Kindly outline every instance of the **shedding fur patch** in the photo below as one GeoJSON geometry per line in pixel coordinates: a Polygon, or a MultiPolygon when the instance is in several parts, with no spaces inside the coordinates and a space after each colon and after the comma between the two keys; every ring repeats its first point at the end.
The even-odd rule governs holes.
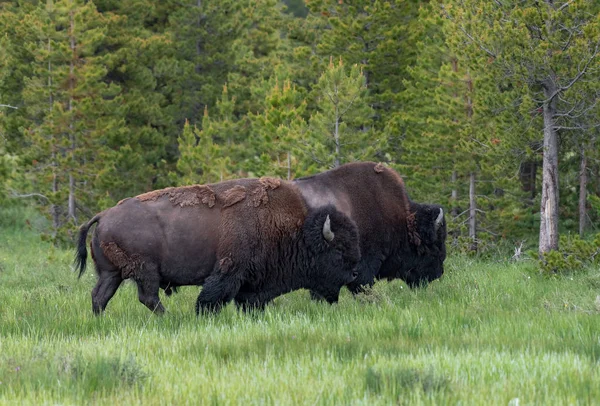
{"type": "Polygon", "coordinates": [[[259,179],[259,184],[257,188],[253,192],[253,203],[254,207],[258,207],[262,204],[268,203],[268,190],[273,190],[279,187],[281,183],[280,179],[268,177],[263,177],[259,179]]]}
{"type": "Polygon", "coordinates": [[[120,205],[126,201],[132,198],[128,197],[126,198],[125,198],[121,200],[116,204],[119,205],[120,205]]]}
{"type": "Polygon", "coordinates": [[[407,225],[409,242],[417,247],[421,245],[421,237],[418,231],[416,217],[416,213],[410,213],[407,217],[407,225]]]}
{"type": "Polygon", "coordinates": [[[245,199],[246,197],[246,188],[240,185],[236,185],[236,186],[230,189],[226,190],[223,194],[223,201],[224,199],[223,208],[231,206],[245,199]]]}
{"type": "Polygon", "coordinates": [[[374,170],[376,173],[380,173],[384,171],[386,167],[385,166],[384,164],[380,162],[374,166],[374,170]]]}
{"type": "Polygon", "coordinates": [[[101,247],[105,256],[110,262],[121,270],[122,278],[125,279],[132,277],[140,270],[143,264],[139,256],[135,254],[130,257],[114,242],[101,242],[101,247]]]}
{"type": "Polygon", "coordinates": [[[182,207],[191,206],[197,206],[201,204],[205,204],[210,208],[214,207],[216,200],[216,196],[213,190],[209,186],[201,185],[192,185],[194,186],[176,187],[171,187],[142,194],[135,197],[140,201],[155,201],[161,197],[167,195],[171,203],[174,205],[182,207]]]}

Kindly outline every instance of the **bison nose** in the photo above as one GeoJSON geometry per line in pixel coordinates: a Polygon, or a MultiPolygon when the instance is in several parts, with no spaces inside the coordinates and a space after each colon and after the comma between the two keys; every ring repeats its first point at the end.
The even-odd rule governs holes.
{"type": "Polygon", "coordinates": [[[352,272],[352,277],[354,281],[358,276],[358,273],[359,272],[356,271],[352,272]]]}

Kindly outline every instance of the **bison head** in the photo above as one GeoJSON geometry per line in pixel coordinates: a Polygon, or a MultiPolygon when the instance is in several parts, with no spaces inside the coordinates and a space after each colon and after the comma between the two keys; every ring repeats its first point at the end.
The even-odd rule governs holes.
{"type": "Polygon", "coordinates": [[[402,258],[402,265],[398,276],[402,279],[411,287],[422,285],[441,277],[444,271],[443,264],[446,257],[446,224],[442,207],[438,205],[432,205],[412,203],[408,226],[409,244],[411,253],[402,258]]]}
{"type": "Polygon", "coordinates": [[[359,236],[357,227],[352,220],[332,206],[325,206],[309,212],[304,225],[304,237],[309,256],[307,273],[309,288],[324,297],[328,302],[332,303],[337,301],[340,289],[345,285],[355,280],[358,275],[356,265],[360,259],[359,236]]]}

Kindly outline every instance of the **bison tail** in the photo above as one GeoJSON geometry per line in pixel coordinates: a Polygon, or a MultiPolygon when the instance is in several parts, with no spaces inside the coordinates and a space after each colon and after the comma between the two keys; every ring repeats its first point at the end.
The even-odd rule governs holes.
{"type": "Polygon", "coordinates": [[[80,227],[78,238],[78,241],[76,249],[76,255],[74,261],[75,269],[79,269],[79,273],[78,278],[82,276],[86,269],[87,255],[86,241],[88,232],[91,226],[95,223],[100,219],[101,214],[98,214],[88,222],[80,227]]]}

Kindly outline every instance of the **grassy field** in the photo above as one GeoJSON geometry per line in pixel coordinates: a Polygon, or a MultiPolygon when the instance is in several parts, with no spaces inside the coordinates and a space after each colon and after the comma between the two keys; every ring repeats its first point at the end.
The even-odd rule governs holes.
{"type": "Polygon", "coordinates": [[[92,270],[79,281],[71,270],[73,251],[60,250],[42,242],[34,232],[6,226],[0,232],[0,404],[311,404],[503,404],[600,404],[600,271],[594,270],[554,279],[538,276],[533,263],[487,262],[449,255],[444,277],[425,289],[412,291],[399,281],[378,283],[371,293],[354,298],[345,290],[338,305],[311,302],[305,290],[280,297],[263,312],[246,314],[229,305],[220,315],[196,318],[193,311],[198,287],[183,288],[179,294],[163,299],[168,313],[162,317],[153,316],[137,299],[135,285],[128,283],[121,287],[101,318],[92,316],[90,292],[96,280],[92,270]]]}

